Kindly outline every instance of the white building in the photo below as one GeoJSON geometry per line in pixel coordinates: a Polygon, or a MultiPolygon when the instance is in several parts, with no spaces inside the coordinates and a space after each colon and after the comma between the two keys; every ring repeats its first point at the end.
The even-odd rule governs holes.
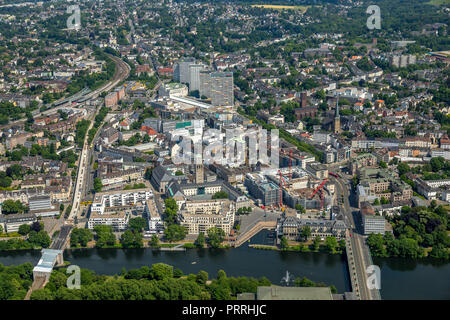
{"type": "Polygon", "coordinates": [[[158,209],[156,203],[154,199],[150,199],[145,201],[145,212],[147,216],[149,229],[149,233],[151,234],[162,233],[164,230],[164,224],[162,220],[161,214],[158,209]]]}
{"type": "Polygon", "coordinates": [[[109,214],[100,214],[96,212],[92,212],[88,221],[88,228],[93,230],[96,225],[107,225],[112,226],[115,231],[121,231],[126,229],[128,224],[129,219],[129,215],[124,212],[126,211],[122,211],[109,214]]]}
{"type": "Polygon", "coordinates": [[[134,206],[138,203],[150,199],[153,195],[153,194],[150,188],[142,188],[144,189],[125,190],[102,192],[96,194],[91,208],[91,212],[95,213],[104,214],[106,208],[112,208],[121,209],[120,207],[134,206]]]}

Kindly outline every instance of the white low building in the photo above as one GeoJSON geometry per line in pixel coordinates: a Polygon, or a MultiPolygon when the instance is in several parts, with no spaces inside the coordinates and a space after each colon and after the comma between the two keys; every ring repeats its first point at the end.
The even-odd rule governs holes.
{"type": "Polygon", "coordinates": [[[96,193],[93,203],[91,207],[91,212],[96,213],[103,214],[106,208],[113,208],[120,209],[120,207],[125,207],[134,206],[138,203],[149,199],[154,195],[150,188],[144,188],[142,189],[111,191],[96,193]]]}

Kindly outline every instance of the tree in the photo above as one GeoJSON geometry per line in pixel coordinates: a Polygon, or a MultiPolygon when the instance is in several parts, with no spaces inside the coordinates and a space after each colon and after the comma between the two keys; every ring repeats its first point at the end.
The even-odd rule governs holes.
{"type": "Polygon", "coordinates": [[[2,202],[2,213],[5,214],[10,214],[23,213],[25,209],[25,206],[18,200],[14,201],[14,200],[9,199],[2,202]]]}
{"type": "Polygon", "coordinates": [[[99,177],[95,177],[97,178],[94,178],[94,185],[93,183],[94,190],[95,192],[99,192],[101,191],[103,186],[102,183],[101,179],[99,177]]]}
{"type": "Polygon", "coordinates": [[[216,277],[218,281],[222,281],[227,279],[227,276],[224,270],[220,269],[218,272],[216,277]]]}
{"type": "Polygon", "coordinates": [[[286,237],[284,236],[282,236],[280,242],[280,248],[283,250],[289,248],[289,245],[286,237]]]}
{"type": "Polygon", "coordinates": [[[88,242],[92,240],[93,239],[93,235],[92,231],[88,229],[84,229],[74,228],[71,233],[70,239],[71,241],[71,246],[76,246],[81,245],[82,247],[86,247],[88,242]]]}
{"type": "Polygon", "coordinates": [[[176,216],[178,208],[178,206],[176,202],[173,198],[167,198],[165,201],[165,219],[168,224],[174,224],[176,220],[176,216]]]}
{"type": "Polygon", "coordinates": [[[225,232],[220,228],[219,228],[214,227],[207,230],[208,238],[208,242],[211,247],[216,248],[220,247],[221,244],[225,237],[225,232]]]}
{"type": "Polygon", "coordinates": [[[386,162],[382,161],[380,161],[379,166],[382,168],[387,168],[387,166],[386,162]]]}
{"type": "Polygon", "coordinates": [[[228,199],[228,193],[224,191],[219,191],[214,194],[213,193],[212,199],[228,199]]]}
{"type": "Polygon", "coordinates": [[[204,285],[208,280],[209,275],[208,274],[206,271],[200,270],[202,271],[199,271],[196,278],[196,282],[204,285]]]}
{"type": "Polygon", "coordinates": [[[397,169],[399,173],[400,176],[410,171],[410,168],[408,164],[403,162],[402,162],[398,164],[397,169]]]}
{"type": "Polygon", "coordinates": [[[161,280],[169,279],[173,278],[173,267],[169,265],[162,263],[155,263],[157,264],[153,264],[150,270],[150,279],[161,280]]]}
{"type": "Polygon", "coordinates": [[[300,236],[305,242],[311,235],[311,230],[309,226],[304,226],[302,229],[301,234],[300,232],[300,236]]]}
{"type": "Polygon", "coordinates": [[[31,230],[31,229],[30,225],[26,224],[22,224],[24,225],[20,225],[18,230],[19,234],[24,235],[28,234],[31,230]]]}
{"type": "Polygon", "coordinates": [[[346,243],[344,239],[341,239],[339,242],[339,247],[342,252],[344,252],[346,249],[346,243]]]}
{"type": "Polygon", "coordinates": [[[433,173],[434,172],[438,172],[444,167],[445,163],[445,159],[442,157],[434,157],[430,160],[430,164],[432,168],[433,173]]]}
{"type": "Polygon", "coordinates": [[[142,232],[143,230],[146,226],[146,221],[144,218],[140,217],[135,217],[137,218],[133,218],[129,219],[128,225],[131,230],[134,231],[138,232],[142,232]]]}
{"type": "Polygon", "coordinates": [[[153,248],[158,248],[160,246],[159,243],[159,239],[157,235],[155,234],[151,236],[150,246],[153,248]]]}
{"type": "Polygon", "coordinates": [[[122,234],[121,239],[122,247],[127,248],[141,248],[143,245],[142,236],[143,235],[135,230],[129,230],[131,229],[127,230],[122,234]]]}
{"type": "Polygon", "coordinates": [[[377,256],[382,257],[386,255],[386,249],[385,249],[383,236],[380,234],[371,233],[368,237],[367,240],[367,245],[369,246],[371,253],[375,256],[377,256]]]}
{"type": "Polygon", "coordinates": [[[302,205],[298,204],[296,204],[295,207],[296,210],[302,212],[300,213],[305,213],[306,211],[302,205]]]}
{"type": "Polygon", "coordinates": [[[373,203],[374,206],[376,206],[380,205],[380,202],[378,198],[376,198],[373,203]]]}
{"type": "Polygon", "coordinates": [[[171,224],[164,230],[164,234],[166,238],[169,242],[179,241],[184,239],[188,232],[186,228],[186,227],[175,224],[171,224]]]}
{"type": "Polygon", "coordinates": [[[37,232],[33,230],[29,232],[28,241],[34,246],[39,246],[44,248],[48,248],[50,246],[51,240],[47,233],[43,230],[37,232]]]}
{"type": "Polygon", "coordinates": [[[319,248],[321,240],[319,236],[317,236],[314,238],[313,247],[316,252],[319,248]]]}
{"type": "Polygon", "coordinates": [[[325,240],[325,244],[327,248],[327,250],[331,253],[336,253],[336,249],[338,245],[336,238],[333,236],[327,236],[325,240]]]}
{"type": "Polygon", "coordinates": [[[203,232],[200,232],[197,238],[194,243],[197,248],[203,248],[205,244],[205,234],[204,236],[203,232]]]}
{"type": "Polygon", "coordinates": [[[42,230],[43,228],[43,224],[41,224],[41,223],[37,221],[35,222],[31,225],[31,230],[38,232],[42,230]]]}
{"type": "Polygon", "coordinates": [[[173,272],[173,277],[175,278],[179,278],[183,276],[184,275],[182,270],[178,268],[175,268],[173,272]]]}
{"type": "Polygon", "coordinates": [[[145,172],[144,177],[146,180],[150,180],[151,178],[152,173],[152,169],[151,168],[147,168],[145,172]]]}
{"type": "Polygon", "coordinates": [[[115,245],[116,239],[116,238],[113,232],[113,228],[111,226],[105,225],[97,225],[93,228],[96,233],[96,246],[100,248],[107,246],[111,246],[115,245]]]}

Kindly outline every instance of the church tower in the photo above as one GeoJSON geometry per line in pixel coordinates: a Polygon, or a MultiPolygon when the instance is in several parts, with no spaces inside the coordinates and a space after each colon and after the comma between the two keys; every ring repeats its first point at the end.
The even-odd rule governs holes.
{"type": "Polygon", "coordinates": [[[195,164],[195,183],[200,184],[204,183],[204,173],[203,164],[195,164]]]}
{"type": "Polygon", "coordinates": [[[336,107],[334,121],[333,127],[335,135],[336,134],[338,134],[342,132],[341,129],[340,117],[339,110],[339,97],[337,98],[336,107]]]}

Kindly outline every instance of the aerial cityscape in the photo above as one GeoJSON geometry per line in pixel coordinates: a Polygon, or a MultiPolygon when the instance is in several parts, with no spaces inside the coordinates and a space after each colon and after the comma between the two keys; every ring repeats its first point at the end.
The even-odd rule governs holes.
{"type": "Polygon", "coordinates": [[[179,315],[267,315],[259,300],[450,300],[450,0],[289,0],[269,1],[235,0],[0,0],[0,300],[226,300],[241,303],[254,301],[254,305],[230,305],[222,310],[183,303],[179,315]]]}

